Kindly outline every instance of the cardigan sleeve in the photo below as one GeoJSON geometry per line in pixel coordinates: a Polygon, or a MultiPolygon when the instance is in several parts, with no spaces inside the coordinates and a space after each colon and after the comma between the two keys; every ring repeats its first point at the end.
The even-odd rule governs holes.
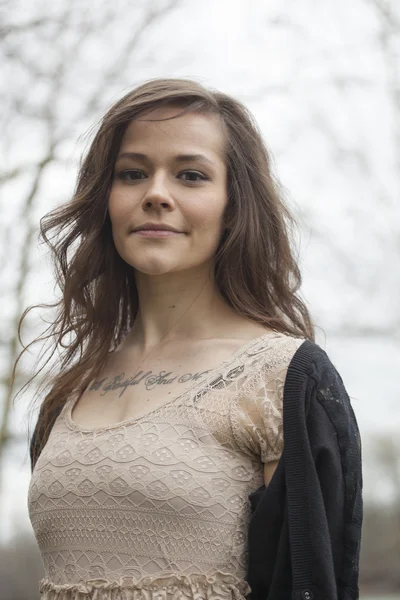
{"type": "Polygon", "coordinates": [[[330,361],[329,368],[323,372],[313,400],[314,408],[309,415],[309,428],[316,470],[323,499],[332,552],[332,557],[339,598],[347,594],[351,597],[358,597],[358,582],[363,513],[362,445],[358,425],[350,399],[341,376],[330,361]]]}
{"type": "Polygon", "coordinates": [[[301,600],[304,590],[312,591],[315,599],[332,598],[351,600],[358,598],[358,578],[363,510],[362,493],[363,486],[361,440],[357,422],[347,390],[339,373],[325,351],[315,344],[308,344],[309,352],[301,355],[305,362],[312,361],[307,374],[300,368],[300,362],[289,372],[285,397],[286,477],[293,583],[293,600],[301,600]],[[304,397],[304,411],[297,409],[299,395],[304,397]]]}

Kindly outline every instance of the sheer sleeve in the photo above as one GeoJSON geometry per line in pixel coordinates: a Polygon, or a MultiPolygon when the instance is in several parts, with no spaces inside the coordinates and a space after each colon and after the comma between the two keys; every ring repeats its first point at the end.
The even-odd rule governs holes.
{"type": "Polygon", "coordinates": [[[271,340],[269,346],[265,349],[263,358],[248,378],[245,384],[240,390],[230,407],[230,415],[232,431],[235,439],[241,450],[253,458],[258,459],[265,464],[279,459],[283,450],[283,394],[287,371],[291,360],[300,345],[304,342],[304,338],[297,338],[286,336],[281,336],[271,340]]]}

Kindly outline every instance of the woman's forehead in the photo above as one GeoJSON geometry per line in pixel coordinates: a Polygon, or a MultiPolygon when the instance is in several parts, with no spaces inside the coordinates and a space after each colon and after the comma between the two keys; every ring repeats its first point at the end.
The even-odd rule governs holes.
{"type": "Polygon", "coordinates": [[[139,146],[150,146],[152,151],[163,150],[181,151],[186,154],[197,153],[201,149],[208,152],[217,157],[223,158],[225,143],[225,134],[218,115],[195,112],[188,112],[179,116],[180,108],[161,107],[130,122],[123,137],[120,148],[121,152],[132,150],[140,152],[139,146]]]}

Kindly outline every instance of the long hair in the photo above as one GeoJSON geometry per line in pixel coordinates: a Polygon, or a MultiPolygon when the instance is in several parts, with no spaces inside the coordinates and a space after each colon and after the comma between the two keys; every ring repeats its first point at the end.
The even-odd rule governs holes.
{"type": "MultiPolygon", "coordinates": [[[[224,215],[224,231],[215,255],[215,281],[222,296],[239,314],[276,331],[315,341],[315,332],[307,307],[297,294],[302,282],[300,271],[292,247],[292,233],[297,224],[285,203],[282,188],[272,173],[271,158],[258,127],[251,113],[242,103],[226,94],[207,88],[195,81],[184,79],[152,79],[130,91],[107,111],[80,166],[75,190],[72,199],[44,216],[40,223],[41,238],[50,247],[55,268],[56,283],[62,292],[56,303],[39,306],[56,308],[56,315],[45,335],[39,336],[21,351],[14,368],[23,354],[33,343],[50,339],[53,351],[58,357],[55,374],[51,377],[47,392],[41,404],[35,434],[39,433],[32,459],[33,465],[47,441],[53,419],[72,394],[82,392],[106,363],[108,353],[116,348],[132,326],[138,310],[138,298],[132,267],[122,260],[113,243],[108,206],[108,201],[115,163],[123,135],[129,123],[142,113],[161,106],[175,105],[183,110],[176,116],[190,111],[218,115],[226,133],[226,161],[228,180],[228,201],[224,215]]],[[[35,306],[31,306],[22,314],[18,331],[20,335],[22,321],[35,306]]]]}

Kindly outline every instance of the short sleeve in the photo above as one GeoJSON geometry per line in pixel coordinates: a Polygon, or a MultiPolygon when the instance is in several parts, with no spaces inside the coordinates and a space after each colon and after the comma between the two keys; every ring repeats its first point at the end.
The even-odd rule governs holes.
{"type": "Polygon", "coordinates": [[[268,463],[279,459],[283,450],[283,396],[286,377],[289,365],[293,356],[299,347],[304,342],[304,338],[295,338],[283,334],[279,334],[271,339],[263,350],[263,357],[257,364],[256,368],[250,373],[246,381],[232,402],[230,408],[230,418],[233,435],[240,450],[263,463],[268,463]]]}

